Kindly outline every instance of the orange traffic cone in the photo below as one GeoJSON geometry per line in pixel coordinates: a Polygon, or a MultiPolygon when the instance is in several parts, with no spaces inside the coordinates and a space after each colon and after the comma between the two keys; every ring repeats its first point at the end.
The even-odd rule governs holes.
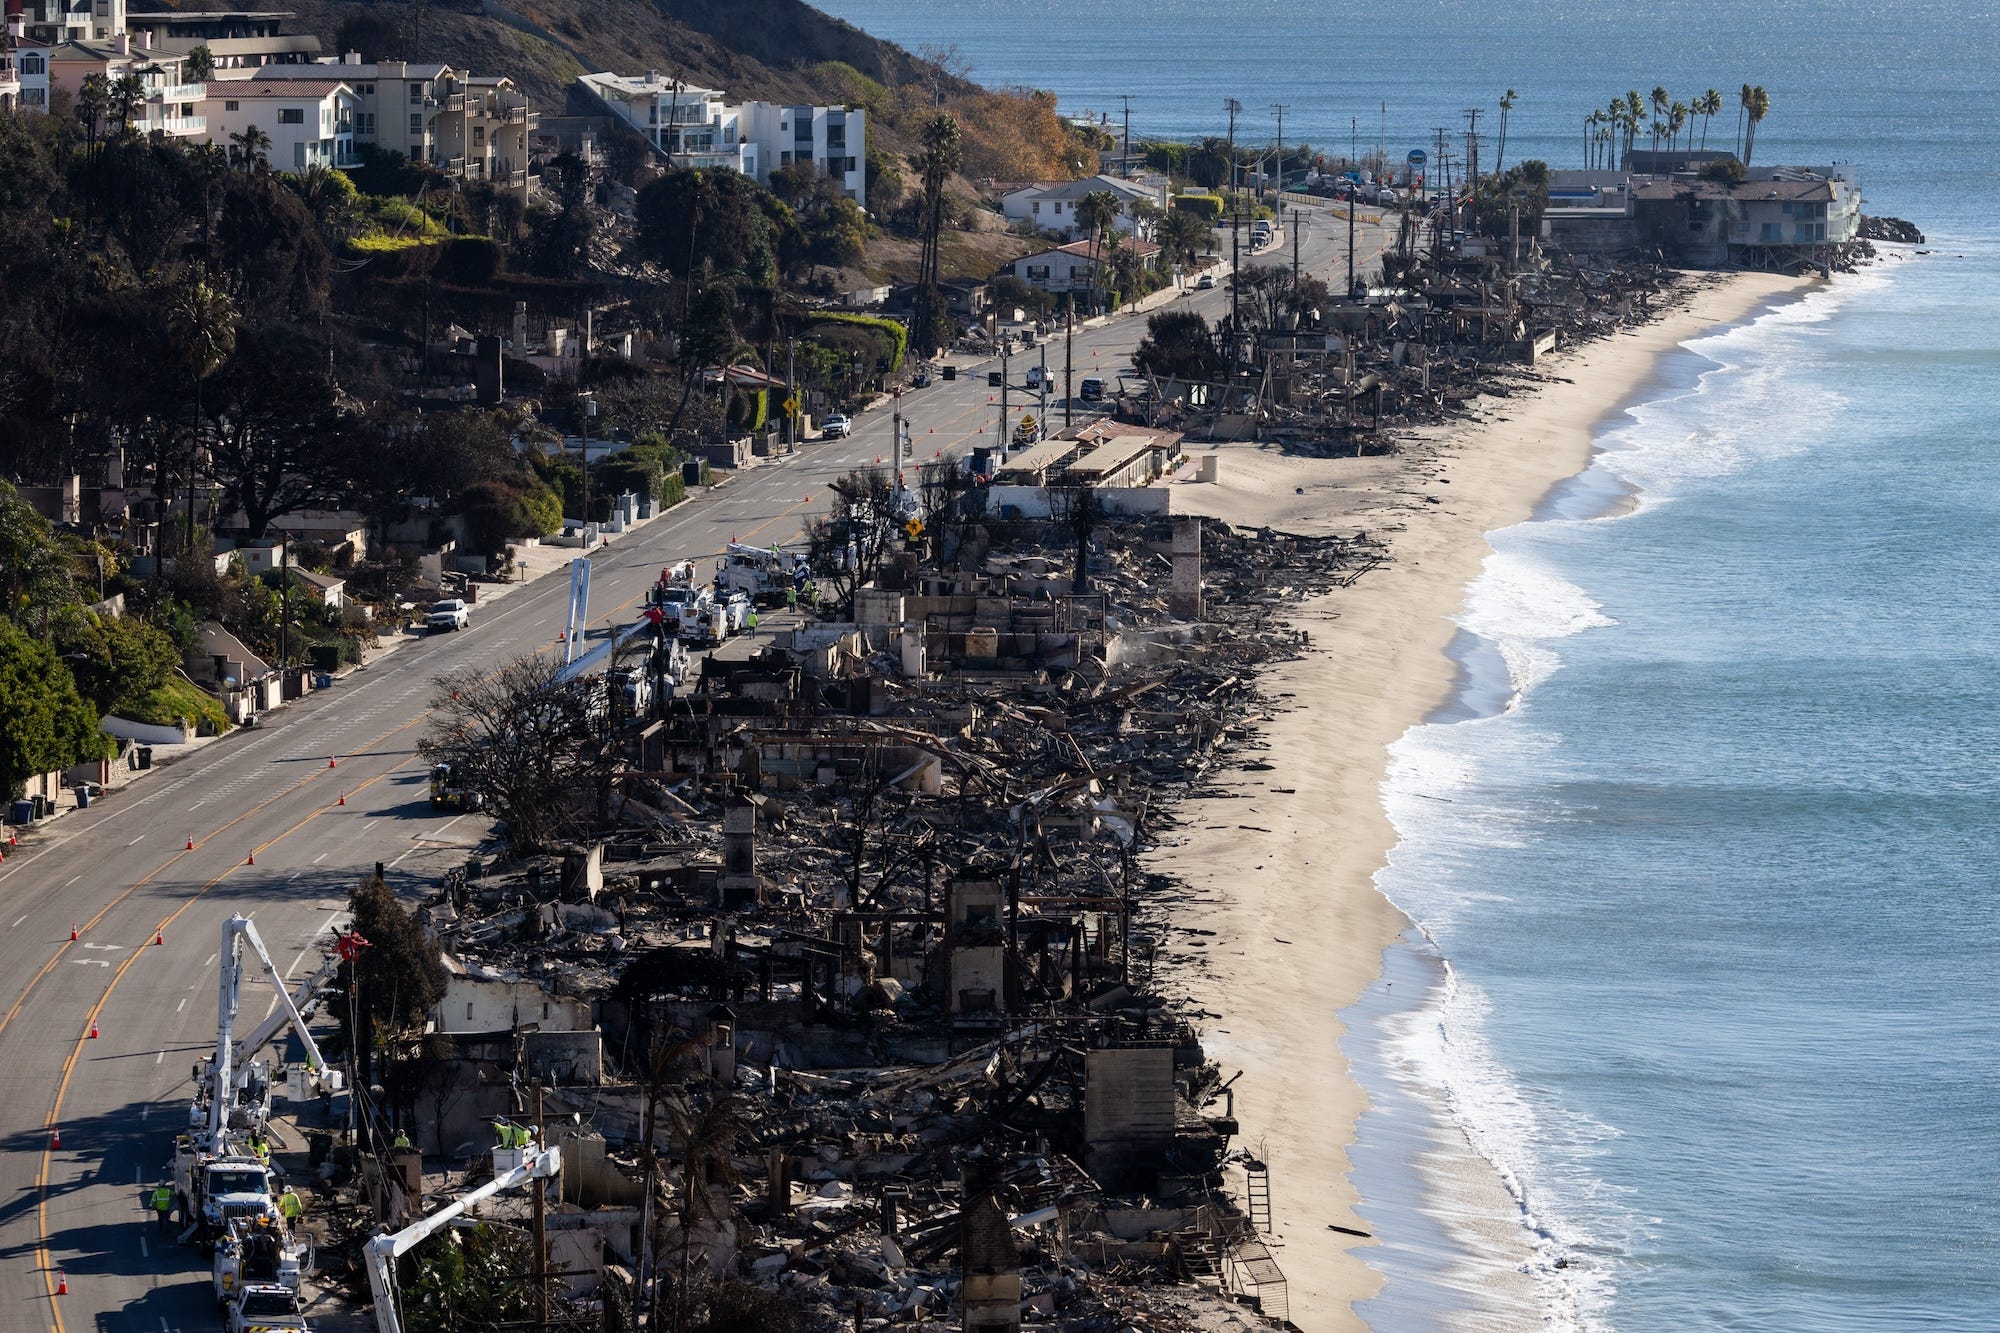
{"type": "Polygon", "coordinates": [[[337,803],[340,806],[345,806],[346,804],[344,789],[340,795],[339,799],[337,803]]]}
{"type": "Polygon", "coordinates": [[[61,1136],[59,1126],[53,1129],[51,1145],[52,1150],[61,1150],[61,1136]]]}
{"type": "Polygon", "coordinates": [[[93,1016],[88,1035],[88,1039],[96,1039],[99,1035],[97,1020],[93,1016]]]}
{"type": "Polygon", "coordinates": [[[154,942],[154,946],[163,946],[164,942],[163,935],[163,929],[156,932],[156,938],[154,942]]]}
{"type": "Polygon", "coordinates": [[[246,861],[246,865],[254,866],[255,862],[254,851],[254,847],[248,855],[246,861]]]}
{"type": "Polygon", "coordinates": [[[66,1272],[60,1268],[58,1271],[58,1282],[56,1292],[57,1296],[68,1295],[66,1276],[66,1272]]]}
{"type": "Polygon", "coordinates": [[[79,936],[78,930],[74,922],[69,935],[70,942],[74,942],[78,940],[79,936]]]}
{"type": "Polygon", "coordinates": [[[195,840],[191,835],[187,838],[186,845],[186,850],[195,850],[195,840]]]}
{"type": "Polygon", "coordinates": [[[10,829],[8,833],[8,846],[13,847],[18,847],[18,837],[15,831],[10,829]]]}
{"type": "Polygon", "coordinates": [[[330,756],[328,765],[329,769],[335,768],[337,765],[336,757],[330,756]]]}

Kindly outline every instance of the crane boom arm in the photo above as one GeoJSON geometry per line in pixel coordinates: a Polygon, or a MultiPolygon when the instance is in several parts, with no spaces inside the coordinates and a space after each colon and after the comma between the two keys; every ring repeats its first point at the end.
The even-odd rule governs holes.
{"type": "Polygon", "coordinates": [[[546,1179],[557,1175],[561,1169],[560,1149],[551,1148],[539,1152],[442,1209],[397,1232],[373,1238],[365,1245],[365,1258],[374,1304],[378,1333],[403,1333],[396,1308],[393,1264],[396,1259],[488,1197],[532,1180],[546,1179]]]}
{"type": "MultiPolygon", "coordinates": [[[[326,1069],[326,1063],[309,1030],[304,1016],[285,988],[282,976],[272,960],[254,925],[247,917],[231,917],[230,928],[236,929],[253,950],[278,998],[280,1007],[278,1013],[291,1023],[306,1051],[310,1067],[316,1070],[326,1069]]],[[[241,1054],[246,1057],[257,1048],[246,1042],[241,1054]]],[[[275,1028],[258,1042],[258,1046],[275,1034],[275,1028]]],[[[252,1035],[264,1032],[263,1024],[252,1035]]]]}
{"type": "Polygon", "coordinates": [[[561,683],[575,680],[609,662],[615,654],[636,637],[655,628],[654,623],[649,618],[641,618],[638,622],[617,631],[608,639],[601,642],[587,652],[571,661],[556,674],[555,681],[561,683]]]}
{"type": "Polygon", "coordinates": [[[342,962],[338,955],[331,955],[316,973],[301,983],[292,993],[290,1007],[278,1006],[254,1029],[236,1044],[234,1053],[237,1060],[249,1059],[276,1037],[287,1023],[303,1023],[317,1007],[318,997],[325,986],[332,981],[342,962]]]}

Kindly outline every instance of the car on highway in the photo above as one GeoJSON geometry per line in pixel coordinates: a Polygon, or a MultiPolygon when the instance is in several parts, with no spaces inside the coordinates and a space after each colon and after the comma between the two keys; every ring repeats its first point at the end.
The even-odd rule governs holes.
{"type": "Polygon", "coordinates": [[[426,617],[427,631],[432,633],[461,630],[469,627],[469,609],[462,599],[443,599],[433,603],[426,617]]]}
{"type": "Polygon", "coordinates": [[[1198,278],[1195,285],[1197,290],[1210,290],[1216,288],[1216,281],[1214,275],[1210,273],[1203,273],[1198,278]]]}
{"type": "Polygon", "coordinates": [[[913,388],[927,388],[931,382],[931,376],[928,366],[917,370],[912,379],[911,384],[913,388]]]}
{"type": "Polygon", "coordinates": [[[1104,398],[1105,384],[1102,378],[1093,376],[1080,379],[1078,397],[1080,401],[1100,401],[1104,398]]]}
{"type": "Polygon", "coordinates": [[[850,436],[852,432],[852,424],[850,418],[843,414],[835,413],[827,416],[822,422],[822,435],[826,438],[841,438],[850,436]]]}

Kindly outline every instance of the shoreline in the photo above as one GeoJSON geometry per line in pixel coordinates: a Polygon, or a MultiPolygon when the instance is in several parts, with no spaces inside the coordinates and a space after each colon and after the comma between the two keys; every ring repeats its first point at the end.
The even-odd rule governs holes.
{"type": "MultiPolygon", "coordinates": [[[[1461,685],[1455,617],[1491,551],[1487,534],[1538,517],[1556,489],[1591,466],[1604,425],[1659,391],[1659,362],[1687,340],[1747,321],[1821,284],[1760,274],[1695,275],[1655,321],[1570,350],[1548,366],[1553,378],[1529,395],[1481,399],[1469,418],[1408,434],[1395,455],[1357,459],[1292,458],[1274,446],[1238,443],[1189,449],[1190,455],[1219,455],[1219,481],[1173,483],[1173,511],[1304,533],[1366,531],[1389,542],[1392,561],[1354,586],[1301,605],[1292,620],[1311,635],[1311,651],[1270,671],[1264,694],[1281,708],[1262,728],[1270,769],[1222,774],[1213,785],[1229,793],[1180,803],[1180,845],[1154,864],[1187,884],[1177,924],[1199,908],[1208,948],[1166,978],[1168,988],[1207,1012],[1210,1052],[1228,1075],[1241,1067],[1241,1143],[1270,1166],[1274,1254],[1286,1274],[1292,1322],[1309,1331],[1368,1328],[1356,1305],[1380,1293],[1384,1276],[1365,1261],[1376,1222],[1398,1223],[1398,1203],[1359,1195],[1349,1159],[1361,1115],[1371,1108],[1343,1050],[1348,1010],[1367,995],[1411,923],[1376,887],[1375,876],[1399,838],[1381,799],[1390,743],[1447,707],[1461,685]]],[[[1455,1234],[1497,1259],[1460,1288],[1498,1328],[1541,1324],[1528,1265],[1531,1238],[1499,1173],[1458,1136],[1457,1196],[1445,1201],[1455,1234]]]]}

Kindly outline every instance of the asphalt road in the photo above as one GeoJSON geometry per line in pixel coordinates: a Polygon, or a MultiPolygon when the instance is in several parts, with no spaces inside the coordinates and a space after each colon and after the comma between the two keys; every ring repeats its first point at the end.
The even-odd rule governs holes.
{"type": "MultiPolygon", "coordinates": [[[[431,812],[424,766],[416,754],[436,673],[491,666],[551,646],[567,612],[567,580],[558,572],[475,613],[471,630],[416,643],[276,714],[265,727],[223,738],[127,789],[39,830],[0,867],[0,1161],[0,1328],[172,1333],[217,1328],[203,1262],[155,1234],[141,1196],[160,1175],[191,1091],[190,1068],[214,1042],[215,954],[225,918],[251,913],[280,967],[312,970],[357,878],[378,861],[398,888],[413,893],[462,860],[487,832],[483,821],[431,812]]],[[[725,541],[787,542],[826,501],[826,482],[889,452],[889,413],[865,413],[853,438],[806,445],[798,456],[749,470],[593,556],[593,625],[624,624],[663,564],[719,552],[725,541]]],[[[982,365],[904,397],[918,459],[996,436],[982,365]]],[[[1127,365],[1145,321],[1124,318],[1075,337],[1075,374],[1112,376],[1127,365]]],[[[1319,220],[1301,240],[1303,264],[1338,287],[1345,275],[1345,224],[1319,220]]],[[[1213,318],[1227,311],[1226,289],[1179,299],[1213,318]]],[[[1364,227],[1363,259],[1379,253],[1385,235],[1364,227]]],[[[1291,262],[1290,237],[1261,262],[1291,262]]],[[[266,1011],[266,996],[244,1000],[252,1022],[266,1011]]],[[[1060,375],[1061,340],[1047,354],[1060,375]]]]}

